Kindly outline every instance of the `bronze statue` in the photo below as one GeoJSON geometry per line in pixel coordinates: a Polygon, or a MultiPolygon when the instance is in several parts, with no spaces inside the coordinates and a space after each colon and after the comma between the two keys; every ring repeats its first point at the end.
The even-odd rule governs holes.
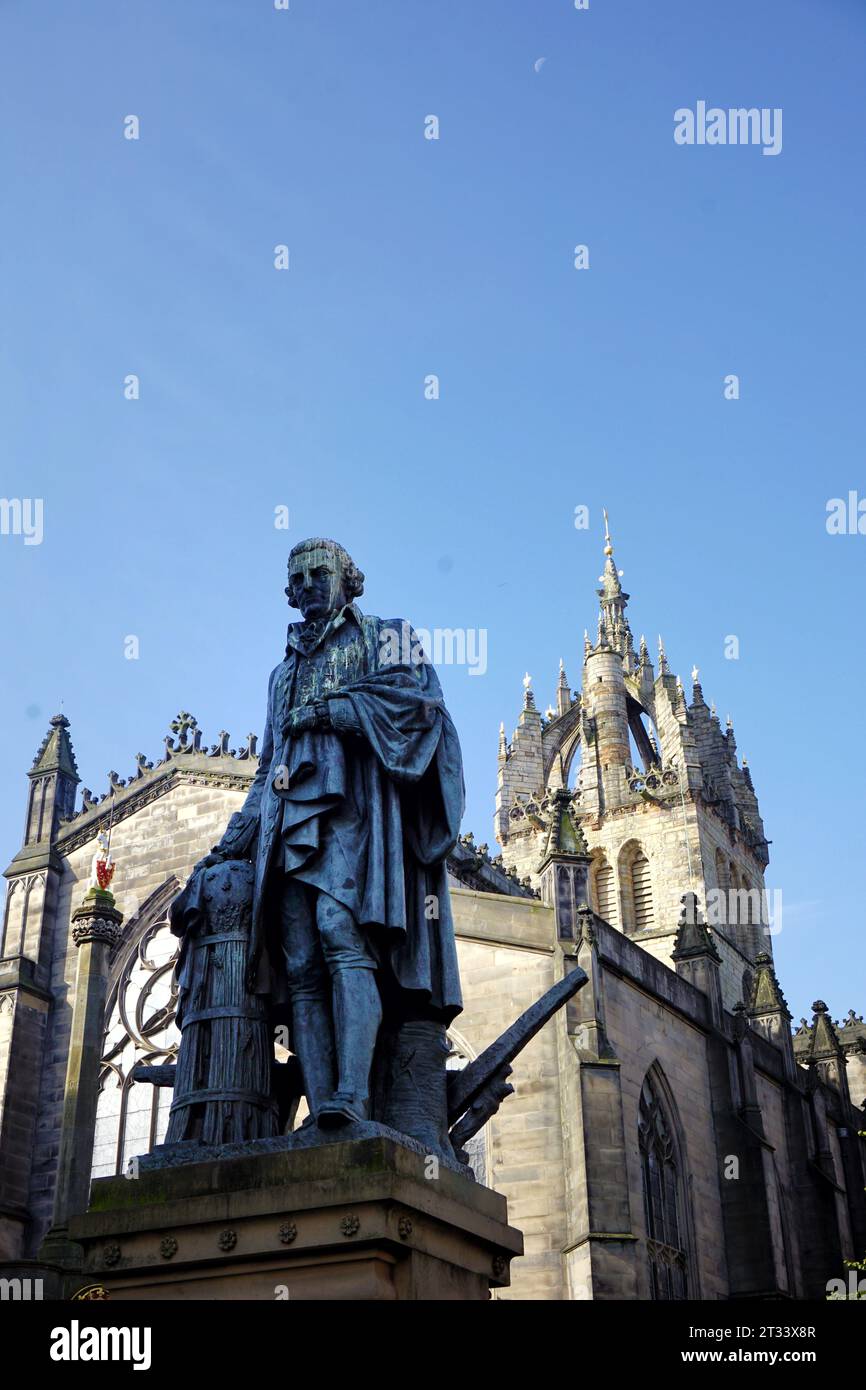
{"type": "Polygon", "coordinates": [[[510,1060],[586,977],[575,969],[461,1074],[446,1071],[446,1027],[462,1008],[445,861],[457,841],[464,801],[461,752],[436,674],[407,621],[366,616],[357,606],[365,578],[341,545],[319,538],[300,542],[289,554],[287,596],[304,618],[289,625],[285,657],[270,675],[261,759],[243,808],[232,816],[222,839],[196,868],[171,910],[172,929],[183,938],[178,970],[178,1015],[182,1040],[177,1068],[137,1068],[137,1079],[175,1086],[164,1161],[179,1161],[177,1149],[263,1140],[305,1144],[381,1124],[465,1171],[467,1142],[509,1093],[510,1060]],[[285,1017],[294,1058],[288,1067],[274,1062],[274,1024],[285,1017]],[[290,1133],[301,1092],[311,1112],[301,1131],[290,1133]]]}

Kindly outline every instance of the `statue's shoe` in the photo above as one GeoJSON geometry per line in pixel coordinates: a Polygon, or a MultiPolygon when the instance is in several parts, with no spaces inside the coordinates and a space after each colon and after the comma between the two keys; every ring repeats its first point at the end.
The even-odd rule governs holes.
{"type": "Polygon", "coordinates": [[[317,1115],[317,1122],[320,1128],[335,1128],[356,1121],[366,1121],[368,1117],[368,1106],[357,1101],[355,1097],[338,1091],[335,1095],[321,1105],[317,1115]]]}

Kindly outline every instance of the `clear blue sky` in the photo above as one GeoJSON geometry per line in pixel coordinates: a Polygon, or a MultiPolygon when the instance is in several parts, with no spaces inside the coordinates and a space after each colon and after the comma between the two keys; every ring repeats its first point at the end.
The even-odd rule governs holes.
{"type": "Polygon", "coordinates": [[[705,695],[733,714],[740,752],[749,758],[773,850],[768,885],[784,890],[785,926],[774,947],[796,1017],[821,995],[836,1017],[865,1008],[862,737],[864,536],[828,536],[826,500],[866,486],[863,401],[863,272],[866,10],[860,0],[595,1],[582,13],[568,0],[293,0],[286,14],[266,0],[92,0],[84,7],[3,2],[0,17],[4,216],[0,281],[2,496],[44,498],[44,543],[0,536],[6,655],[0,679],[0,837],[8,861],[20,843],[27,768],[62,698],[85,784],[103,792],[109,767],[128,776],[137,750],[157,759],[171,717],[191,709],[206,733],[262,731],[266,676],[284,648],[286,549],[308,533],[338,536],[369,575],[364,607],[423,625],[487,628],[488,674],[441,671],[465,751],[469,802],[465,826],[491,843],[498,721],[512,732],[528,667],[543,707],[553,695],[559,656],[577,683],[583,627],[595,624],[602,505],[608,506],[635,634],[663,632],[674,671],[700,665],[705,695]],[[677,147],[672,113],[697,104],[783,108],[783,153],[766,158],[757,147],[677,147]],[[593,531],[574,530],[575,505],[591,507],[593,531]],[[572,268],[574,244],[590,246],[590,270],[572,268]],[[290,271],[273,269],[275,244],[290,246],[290,271]],[[123,399],[126,374],[140,375],[141,400],[123,399]],[[741,399],[724,400],[723,377],[739,374],[741,399]],[[440,400],[423,399],[429,372],[441,377],[440,400]],[[128,114],[140,117],[140,140],[122,138],[128,114]],[[740,660],[724,660],[723,641],[738,634],[740,660]],[[279,504],[290,507],[289,533],[272,525],[279,504]],[[440,119],[440,140],[423,139],[428,114],[440,119]],[[140,659],[124,659],[127,635],[140,638],[140,659]]]}

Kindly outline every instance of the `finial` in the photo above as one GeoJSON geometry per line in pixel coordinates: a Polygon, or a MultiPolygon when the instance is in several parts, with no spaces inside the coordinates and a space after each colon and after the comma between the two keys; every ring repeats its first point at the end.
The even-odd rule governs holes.
{"type": "Polygon", "coordinates": [[[699,683],[699,674],[700,676],[699,668],[695,665],[694,665],[691,672],[691,677],[693,684],[699,683]]]}
{"type": "Polygon", "coordinates": [[[532,689],[532,679],[528,671],[523,678],[524,694],[524,708],[529,709],[534,708],[534,695],[532,689]]]}
{"type": "Polygon", "coordinates": [[[528,672],[526,672],[523,679],[522,683],[525,691],[529,691],[531,687],[532,683],[532,678],[528,672]]]}
{"type": "Polygon", "coordinates": [[[607,510],[603,508],[603,512],[605,531],[605,541],[604,554],[608,556],[613,555],[613,549],[609,529],[608,515],[607,510]]]}
{"type": "Polygon", "coordinates": [[[726,717],[726,728],[728,732],[733,732],[733,722],[729,713],[726,717]]]}
{"type": "Polygon", "coordinates": [[[717,707],[714,699],[711,704],[711,715],[713,718],[717,718],[717,707]]]}

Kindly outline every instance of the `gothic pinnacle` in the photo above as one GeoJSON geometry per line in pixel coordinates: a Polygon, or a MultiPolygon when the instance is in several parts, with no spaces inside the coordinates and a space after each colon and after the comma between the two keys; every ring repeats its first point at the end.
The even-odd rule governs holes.
{"type": "Polygon", "coordinates": [[[535,709],[534,695],[532,689],[532,678],[528,672],[526,672],[523,679],[524,695],[524,709],[535,709]]]}
{"type": "Polygon", "coordinates": [[[564,660],[560,658],[558,683],[557,685],[556,702],[557,706],[556,713],[560,716],[568,711],[571,706],[572,702],[570,689],[564,666],[564,660]]]}
{"type": "Polygon", "coordinates": [[[658,640],[659,664],[659,675],[666,675],[670,674],[669,667],[667,659],[663,639],[659,633],[658,640]]]}

